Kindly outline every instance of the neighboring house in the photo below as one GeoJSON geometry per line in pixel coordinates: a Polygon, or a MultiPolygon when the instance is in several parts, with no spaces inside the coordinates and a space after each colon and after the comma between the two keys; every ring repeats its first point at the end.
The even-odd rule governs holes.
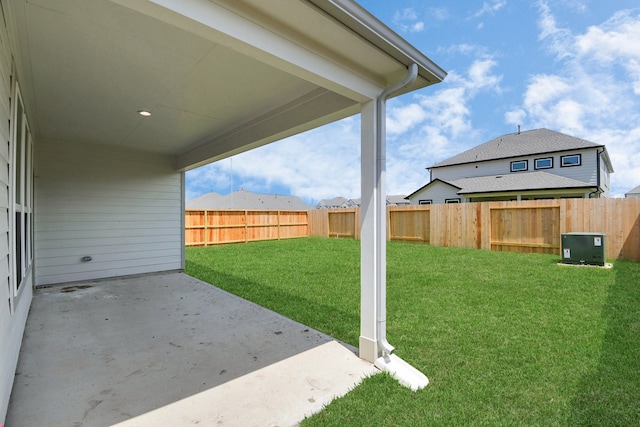
{"type": "Polygon", "coordinates": [[[331,209],[348,208],[352,208],[357,206],[351,199],[347,199],[343,197],[336,197],[331,199],[322,199],[316,206],[317,209],[331,209]]]}
{"type": "Polygon", "coordinates": [[[295,196],[276,195],[266,194],[258,194],[245,190],[238,190],[230,194],[223,196],[215,192],[206,194],[190,200],[186,201],[186,209],[236,209],[259,210],[306,211],[314,209],[314,207],[305,203],[299,198],[295,196]]]}
{"type": "Polygon", "coordinates": [[[387,196],[387,206],[406,206],[410,204],[410,202],[405,195],[394,195],[392,196],[387,196]]]}
{"type": "MultiPolygon", "coordinates": [[[[350,208],[361,207],[361,198],[353,199],[347,199],[343,197],[338,197],[331,199],[322,199],[316,206],[317,209],[329,209],[350,208]]],[[[386,206],[405,206],[410,204],[406,196],[402,195],[386,195],[386,206]]]]}
{"type": "Polygon", "coordinates": [[[629,191],[630,192],[625,193],[625,197],[630,198],[640,198],[640,185],[629,191]]]}
{"type": "Polygon", "coordinates": [[[376,207],[363,213],[360,357],[373,361],[387,354],[384,311],[375,296],[385,292],[384,268],[371,268],[384,263],[385,243],[377,230],[384,230],[383,195],[376,181],[384,167],[377,160],[385,138],[376,124],[385,119],[385,99],[442,82],[447,73],[352,0],[309,0],[274,2],[259,0],[64,0],[0,0],[0,167],[0,235],[0,275],[5,284],[0,286],[0,425],[4,421],[34,287],[112,277],[184,269],[185,171],[356,114],[360,114],[362,187],[363,197],[376,207]]]}
{"type": "Polygon", "coordinates": [[[610,175],[613,169],[605,146],[543,128],[501,136],[429,167],[431,181],[408,196],[412,205],[438,203],[454,203],[511,200],[526,200],[564,198],[587,198],[610,197],[610,175]]]}

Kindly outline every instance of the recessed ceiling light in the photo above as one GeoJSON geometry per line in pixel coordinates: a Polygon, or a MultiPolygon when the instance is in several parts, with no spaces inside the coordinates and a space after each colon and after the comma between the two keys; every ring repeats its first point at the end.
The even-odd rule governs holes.
{"type": "Polygon", "coordinates": [[[146,110],[139,110],[138,113],[142,116],[147,117],[151,116],[151,112],[150,112],[146,110]]]}

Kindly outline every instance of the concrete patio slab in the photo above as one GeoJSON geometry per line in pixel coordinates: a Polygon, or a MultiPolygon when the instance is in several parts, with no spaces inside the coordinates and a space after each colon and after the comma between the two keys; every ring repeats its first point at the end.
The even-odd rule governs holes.
{"type": "Polygon", "coordinates": [[[27,324],[6,422],[6,426],[108,426],[127,421],[126,426],[189,425],[294,425],[308,415],[319,410],[334,397],[345,394],[364,377],[375,372],[375,368],[326,335],[181,273],[168,273],[130,278],[55,286],[36,290],[27,324]]]}
{"type": "Polygon", "coordinates": [[[318,412],[338,395],[343,395],[364,377],[374,373],[371,364],[363,361],[339,343],[332,341],[306,351],[208,390],[140,416],[120,423],[116,427],[140,427],[152,426],[165,427],[202,425],[260,427],[294,426],[306,417],[318,412]]]}

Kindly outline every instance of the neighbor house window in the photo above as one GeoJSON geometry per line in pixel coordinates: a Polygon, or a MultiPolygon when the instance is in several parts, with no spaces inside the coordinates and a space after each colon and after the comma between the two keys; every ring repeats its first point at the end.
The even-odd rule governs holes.
{"type": "Polygon", "coordinates": [[[445,203],[460,203],[460,198],[453,198],[451,199],[445,199],[445,203]]]}
{"type": "Polygon", "coordinates": [[[561,166],[564,167],[577,166],[581,165],[581,156],[580,154],[577,154],[573,155],[561,156],[561,166]]]}
{"type": "Polygon", "coordinates": [[[33,259],[32,231],[33,227],[33,174],[32,170],[33,148],[32,139],[19,89],[16,85],[13,103],[14,110],[13,121],[13,137],[12,156],[13,172],[11,177],[12,181],[13,219],[12,247],[15,293],[20,288],[33,259]]]}
{"type": "Polygon", "coordinates": [[[528,162],[527,160],[524,160],[520,161],[515,161],[511,162],[511,172],[527,171],[528,169],[528,162]]]}
{"type": "Polygon", "coordinates": [[[553,168],[553,159],[554,158],[550,157],[549,158],[545,158],[535,159],[534,166],[536,170],[540,169],[544,169],[553,168]]]}
{"type": "Polygon", "coordinates": [[[431,199],[428,199],[424,200],[419,200],[419,204],[422,205],[428,205],[432,204],[432,200],[431,199]]]}

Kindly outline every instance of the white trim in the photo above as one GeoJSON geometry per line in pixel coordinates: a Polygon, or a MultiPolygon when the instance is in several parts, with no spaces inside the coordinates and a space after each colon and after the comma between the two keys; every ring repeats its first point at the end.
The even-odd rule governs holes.
{"type": "Polygon", "coordinates": [[[12,289],[14,300],[11,306],[15,306],[24,288],[28,284],[33,261],[33,202],[33,141],[19,85],[16,80],[13,90],[11,142],[9,155],[11,159],[9,171],[10,191],[9,223],[10,233],[9,251],[12,289]],[[20,254],[16,250],[18,239],[20,239],[20,254]],[[20,213],[20,227],[18,227],[16,218],[20,213]],[[18,121],[18,105],[21,109],[21,117],[18,121]],[[20,126],[19,135],[16,124],[20,126]],[[18,135],[21,143],[17,144],[18,135]],[[20,153],[16,152],[19,146],[20,153]]]}

